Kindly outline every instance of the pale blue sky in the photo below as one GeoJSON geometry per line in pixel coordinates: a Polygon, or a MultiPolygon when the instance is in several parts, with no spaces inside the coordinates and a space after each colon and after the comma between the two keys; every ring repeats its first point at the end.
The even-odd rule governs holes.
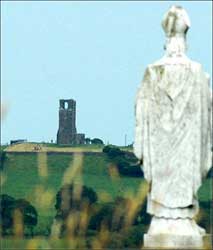
{"type": "Polygon", "coordinates": [[[9,110],[2,126],[2,142],[5,143],[12,139],[25,138],[31,141],[46,141],[55,140],[58,127],[58,103],[60,98],[74,98],[77,102],[77,131],[86,133],[90,138],[98,137],[111,144],[124,145],[124,135],[127,134],[127,143],[132,143],[134,134],[134,101],[137,88],[142,78],[146,65],[158,59],[163,55],[164,35],[160,24],[164,13],[173,4],[181,5],[187,10],[191,20],[191,28],[188,33],[188,41],[189,47],[188,56],[202,63],[205,70],[212,75],[211,66],[212,21],[211,2],[183,2],[179,1],[149,2],[106,2],[55,2],[47,1],[7,2],[3,1],[2,6],[1,67],[2,101],[8,106],[9,110]]]}

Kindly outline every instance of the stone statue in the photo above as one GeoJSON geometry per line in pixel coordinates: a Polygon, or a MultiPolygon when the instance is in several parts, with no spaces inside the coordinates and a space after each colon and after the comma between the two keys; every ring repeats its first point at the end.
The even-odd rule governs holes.
{"type": "Polygon", "coordinates": [[[212,163],[211,149],[212,145],[211,141],[212,137],[211,111],[212,107],[209,81],[209,77],[203,70],[200,64],[189,59],[185,54],[187,48],[186,43],[186,34],[190,26],[190,21],[186,12],[182,7],[176,6],[172,6],[165,15],[162,22],[162,26],[166,34],[165,55],[162,59],[152,64],[148,65],[141,85],[137,93],[135,112],[136,114],[136,126],[134,148],[134,153],[140,161],[143,159],[143,169],[145,178],[150,184],[150,190],[148,197],[147,212],[153,216],[150,227],[144,238],[144,244],[148,247],[178,247],[185,246],[200,247],[204,243],[202,241],[205,230],[198,226],[193,218],[198,212],[198,207],[197,192],[212,163]]]}

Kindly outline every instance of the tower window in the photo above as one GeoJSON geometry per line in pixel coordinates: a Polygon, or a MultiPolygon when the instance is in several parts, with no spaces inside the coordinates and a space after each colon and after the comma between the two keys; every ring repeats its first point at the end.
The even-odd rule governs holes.
{"type": "Polygon", "coordinates": [[[64,108],[67,109],[68,109],[68,102],[65,102],[64,104],[64,108]]]}

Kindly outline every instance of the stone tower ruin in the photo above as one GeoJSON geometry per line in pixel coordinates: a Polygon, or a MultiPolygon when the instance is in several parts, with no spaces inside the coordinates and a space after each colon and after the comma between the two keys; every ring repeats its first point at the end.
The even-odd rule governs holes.
{"type": "Polygon", "coordinates": [[[76,125],[76,101],[72,99],[61,99],[59,102],[59,128],[57,134],[57,144],[82,144],[84,143],[85,135],[83,134],[77,134],[76,125]]]}

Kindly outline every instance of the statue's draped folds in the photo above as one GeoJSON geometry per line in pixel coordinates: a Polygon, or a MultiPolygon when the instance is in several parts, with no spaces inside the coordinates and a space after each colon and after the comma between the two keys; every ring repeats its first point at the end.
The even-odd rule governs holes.
{"type": "Polygon", "coordinates": [[[144,172],[145,179],[150,183],[150,188],[147,200],[147,212],[153,216],[148,232],[144,237],[144,245],[147,247],[177,247],[181,249],[188,247],[203,247],[204,243],[203,238],[206,231],[196,224],[195,217],[199,210],[197,193],[200,186],[212,164],[212,104],[209,78],[202,68],[201,64],[189,59],[185,54],[187,48],[186,41],[186,34],[190,26],[190,20],[185,10],[179,6],[172,6],[165,15],[163,19],[162,25],[166,35],[165,54],[163,58],[147,67],[142,83],[137,93],[135,109],[136,125],[134,148],[134,152],[137,157],[143,164],[142,168],[144,172]]]}
{"type": "MultiPolygon", "coordinates": [[[[143,158],[143,170],[146,178],[151,184],[151,192],[149,196],[149,201],[163,206],[166,208],[185,208],[192,205],[197,205],[196,200],[197,192],[203,178],[211,166],[211,106],[209,82],[208,76],[203,71],[201,65],[184,57],[179,64],[170,62],[169,59],[165,59],[148,66],[145,73],[142,85],[137,94],[136,105],[136,133],[134,146],[135,154],[139,159],[143,158]]],[[[154,213],[152,204],[148,204],[152,213],[154,213]]],[[[194,215],[188,213],[189,218],[194,215]]]]}

